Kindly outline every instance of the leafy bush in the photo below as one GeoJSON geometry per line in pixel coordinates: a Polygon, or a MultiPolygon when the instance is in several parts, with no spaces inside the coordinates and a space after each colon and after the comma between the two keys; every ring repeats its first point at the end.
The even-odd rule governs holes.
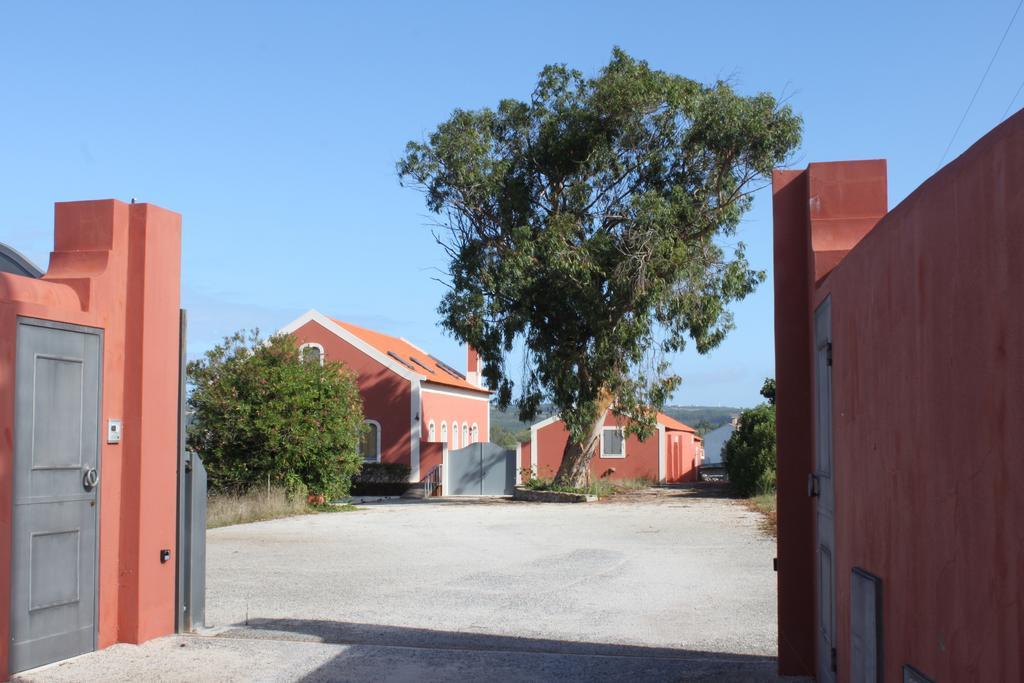
{"type": "Polygon", "coordinates": [[[763,404],[741,413],[734,432],[723,448],[723,460],[731,483],[739,495],[746,497],[774,491],[776,470],[776,423],[774,405],[763,404]]]}
{"type": "Polygon", "coordinates": [[[357,477],[352,480],[352,495],[378,496],[401,495],[407,491],[413,484],[409,481],[410,467],[406,465],[397,463],[366,463],[357,477]]]}
{"type": "Polygon", "coordinates": [[[211,492],[241,494],[260,488],[282,487],[290,499],[305,502],[306,492],[333,498],[346,494],[352,478],[363,464],[357,448],[363,428],[362,404],[353,373],[338,362],[302,362],[296,340],[290,335],[272,336],[264,342],[255,331],[250,334],[236,333],[187,366],[191,391],[188,401],[195,417],[188,430],[188,446],[202,456],[209,478],[211,492]]]}

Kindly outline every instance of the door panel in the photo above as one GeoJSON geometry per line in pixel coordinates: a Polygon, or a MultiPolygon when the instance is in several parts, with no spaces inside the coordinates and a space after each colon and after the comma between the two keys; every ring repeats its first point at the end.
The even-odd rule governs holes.
{"type": "Polygon", "coordinates": [[[99,418],[102,333],[98,330],[21,318],[18,322],[16,344],[11,629],[10,670],[16,672],[93,650],[95,646],[98,495],[98,486],[86,486],[85,473],[99,469],[99,418]]]}
{"type": "Polygon", "coordinates": [[[487,442],[480,442],[448,453],[448,472],[447,477],[451,495],[511,495],[515,482],[515,452],[487,442]]]}
{"type": "Polygon", "coordinates": [[[832,420],[832,374],[831,297],[825,299],[815,312],[815,473],[817,494],[816,515],[818,570],[818,597],[817,679],[820,683],[834,681],[833,658],[835,625],[834,506],[834,498],[832,420]]]}

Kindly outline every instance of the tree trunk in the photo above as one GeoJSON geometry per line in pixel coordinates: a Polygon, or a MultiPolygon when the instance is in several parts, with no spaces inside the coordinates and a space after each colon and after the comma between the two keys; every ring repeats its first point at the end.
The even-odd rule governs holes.
{"type": "Polygon", "coordinates": [[[598,400],[598,406],[597,417],[582,442],[577,442],[570,438],[564,448],[562,461],[553,482],[558,485],[579,488],[585,486],[588,480],[590,462],[597,450],[607,414],[613,402],[613,396],[606,390],[602,390],[598,400]]]}

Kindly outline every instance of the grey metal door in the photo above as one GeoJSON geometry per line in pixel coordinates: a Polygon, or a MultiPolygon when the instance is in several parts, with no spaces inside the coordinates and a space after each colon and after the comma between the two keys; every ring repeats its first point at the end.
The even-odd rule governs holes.
{"type": "Polygon", "coordinates": [[[19,317],[16,340],[11,630],[10,667],[12,673],[95,650],[96,632],[98,483],[99,477],[99,421],[102,331],[19,317]]]}
{"type": "Polygon", "coordinates": [[[831,297],[821,303],[815,313],[814,325],[815,329],[815,469],[811,492],[817,496],[816,515],[818,573],[817,578],[818,594],[816,671],[818,682],[831,682],[835,680],[836,653],[835,639],[834,492],[834,473],[832,427],[832,375],[831,297]]]}
{"type": "Polygon", "coordinates": [[[493,443],[480,443],[481,459],[481,495],[512,495],[515,483],[515,451],[503,448],[493,443]]]}
{"type": "Polygon", "coordinates": [[[512,495],[515,479],[515,451],[502,448],[492,443],[475,443],[461,449],[448,452],[448,484],[450,488],[450,495],[512,495]]]}

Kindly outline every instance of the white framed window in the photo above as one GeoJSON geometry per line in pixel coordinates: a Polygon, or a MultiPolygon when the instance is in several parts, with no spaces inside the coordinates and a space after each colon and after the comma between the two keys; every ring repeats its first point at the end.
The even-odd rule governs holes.
{"type": "Polygon", "coordinates": [[[475,422],[471,428],[471,435],[472,443],[477,443],[479,440],[479,433],[478,426],[475,422]]]}
{"type": "Polygon", "coordinates": [[[441,441],[444,443],[448,443],[448,422],[441,422],[441,441]]]}
{"type": "Polygon", "coordinates": [[[317,343],[305,343],[299,346],[299,358],[304,362],[317,362],[322,366],[324,363],[324,351],[323,346],[317,343]]]}
{"type": "Polygon", "coordinates": [[[379,463],[381,459],[381,428],[379,423],[375,420],[365,420],[364,423],[367,427],[362,436],[360,442],[360,452],[365,463],[379,463]]]}
{"type": "Polygon", "coordinates": [[[469,423],[462,423],[462,442],[464,446],[470,445],[469,423]]]}
{"type": "Polygon", "coordinates": [[[436,435],[436,428],[434,420],[430,420],[428,424],[428,442],[434,442],[436,435]]]}
{"type": "Polygon", "coordinates": [[[452,423],[452,446],[451,446],[453,450],[460,448],[459,435],[459,426],[458,422],[454,421],[452,423]]]}
{"type": "Polygon", "coordinates": [[[600,458],[626,458],[626,439],[623,429],[619,427],[604,427],[602,431],[600,447],[600,458]]]}

